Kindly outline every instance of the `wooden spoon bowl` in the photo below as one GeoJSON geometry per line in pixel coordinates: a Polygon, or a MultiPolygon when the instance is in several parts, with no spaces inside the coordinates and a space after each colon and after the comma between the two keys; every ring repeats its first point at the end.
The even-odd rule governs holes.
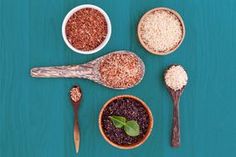
{"type": "MultiPolygon", "coordinates": [[[[106,87],[114,89],[124,89],[131,88],[140,83],[144,76],[145,72],[145,66],[142,60],[135,54],[132,52],[123,50],[121,51],[116,51],[103,56],[96,59],[87,63],[79,65],[58,66],[46,67],[40,67],[32,68],[31,71],[31,75],[32,77],[45,78],[79,78],[88,79],[93,81],[106,87]],[[126,54],[126,56],[131,56],[136,58],[138,63],[137,62],[139,69],[140,67],[141,71],[140,73],[136,73],[138,79],[134,82],[124,87],[122,86],[115,87],[103,81],[99,68],[100,70],[100,64],[105,60],[111,55],[113,55],[114,54],[126,54]]],[[[117,81],[115,79],[111,81],[117,81]]]]}
{"type": "Polygon", "coordinates": [[[172,9],[171,9],[164,7],[159,7],[150,10],[143,15],[140,20],[138,25],[137,30],[138,38],[142,46],[149,52],[156,55],[161,55],[161,56],[170,54],[171,53],[175,51],[180,46],[184,39],[185,35],[185,27],[184,22],[182,18],[179,13],[172,9]],[[148,45],[143,39],[141,34],[142,30],[142,25],[144,21],[144,19],[155,11],[164,11],[173,14],[178,19],[181,24],[182,28],[182,37],[181,39],[176,46],[168,50],[164,51],[159,51],[155,50],[148,45]]]}

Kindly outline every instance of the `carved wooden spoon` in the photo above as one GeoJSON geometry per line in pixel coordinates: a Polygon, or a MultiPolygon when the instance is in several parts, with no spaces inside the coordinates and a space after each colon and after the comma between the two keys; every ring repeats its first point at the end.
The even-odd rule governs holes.
{"type": "Polygon", "coordinates": [[[180,97],[183,92],[184,89],[187,84],[188,77],[186,72],[181,65],[178,65],[174,64],[176,65],[171,65],[166,71],[164,75],[165,83],[168,90],[173,100],[173,113],[172,132],[171,143],[172,147],[179,147],[180,145],[180,126],[179,107],[180,97]]]}
{"type": "Polygon", "coordinates": [[[74,85],[70,91],[70,99],[72,103],[73,107],[74,115],[74,141],[76,152],[77,153],[78,153],[80,144],[80,134],[79,130],[78,115],[78,110],[80,103],[80,101],[82,97],[82,92],[79,86],[75,85],[75,87],[74,85]]]}
{"type": "Polygon", "coordinates": [[[145,70],[145,66],[143,62],[137,55],[132,52],[121,50],[123,51],[116,51],[103,56],[96,59],[85,64],[77,65],[60,66],[46,67],[40,67],[32,68],[31,71],[31,76],[33,77],[48,78],[57,78],[61,77],[68,78],[82,78],[91,80],[95,82],[103,85],[109,88],[118,89],[125,89],[130,88],[136,85],[141,82],[141,81],[144,76],[145,70]],[[118,73],[127,73],[127,68],[130,68],[130,75],[126,76],[126,78],[123,74],[120,79],[113,79],[110,77],[103,76],[103,73],[111,73],[111,76],[117,76],[118,73]],[[120,54],[125,61],[118,63],[119,57],[116,56],[120,54]],[[130,62],[133,60],[138,62],[134,64],[130,63],[130,66],[125,64],[130,62]],[[124,69],[124,70],[118,69],[120,65],[121,66],[125,67],[126,65],[126,69],[124,69]],[[115,59],[113,62],[117,63],[113,66],[111,63],[113,57],[115,59]],[[108,66],[108,68],[104,70],[105,69],[101,70],[102,66],[108,66]],[[128,81],[131,80],[131,82],[128,81]]]}

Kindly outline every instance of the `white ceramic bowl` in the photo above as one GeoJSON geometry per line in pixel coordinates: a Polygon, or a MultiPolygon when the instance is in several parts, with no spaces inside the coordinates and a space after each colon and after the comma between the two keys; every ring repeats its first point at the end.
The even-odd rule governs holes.
{"type": "Polygon", "coordinates": [[[69,48],[78,53],[85,54],[92,54],[97,52],[103,48],[108,42],[110,38],[112,30],[111,25],[110,19],[109,18],[105,11],[99,7],[94,5],[88,4],[83,4],[85,5],[80,5],[74,8],[68,12],[63,21],[62,28],[62,35],[65,42],[69,48]],[[108,30],[107,35],[105,39],[99,46],[94,49],[89,51],[85,51],[79,50],[72,46],[69,42],[66,36],[65,28],[67,23],[67,22],[72,15],[79,10],[85,8],[92,8],[97,10],[101,12],[105,18],[107,23],[107,26],[108,30]]]}

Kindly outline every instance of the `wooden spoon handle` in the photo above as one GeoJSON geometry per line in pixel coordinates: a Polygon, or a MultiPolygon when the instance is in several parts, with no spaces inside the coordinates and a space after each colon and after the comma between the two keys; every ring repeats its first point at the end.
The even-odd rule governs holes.
{"type": "Polygon", "coordinates": [[[174,99],[173,113],[172,132],[172,136],[171,143],[172,147],[179,147],[180,145],[180,127],[179,112],[179,98],[178,98],[174,99]]]}
{"type": "Polygon", "coordinates": [[[44,67],[40,67],[32,68],[31,71],[31,75],[32,77],[49,78],[57,78],[61,77],[68,78],[82,78],[93,79],[94,77],[94,71],[92,66],[89,65],[91,64],[85,64],[81,65],[76,65],[62,66],[44,67]]]}
{"type": "Polygon", "coordinates": [[[80,134],[78,121],[77,117],[77,113],[74,118],[74,141],[76,153],[78,154],[80,143],[80,134]]]}

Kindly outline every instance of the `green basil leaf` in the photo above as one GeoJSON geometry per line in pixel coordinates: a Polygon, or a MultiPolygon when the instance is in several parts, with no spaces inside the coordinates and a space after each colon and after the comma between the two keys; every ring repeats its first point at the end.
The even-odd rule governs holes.
{"type": "Polygon", "coordinates": [[[121,116],[109,116],[109,117],[113,123],[113,125],[117,128],[122,128],[125,124],[126,126],[126,118],[121,116]]]}
{"type": "Polygon", "coordinates": [[[140,128],[137,122],[138,121],[130,120],[132,121],[127,121],[125,126],[124,124],[124,129],[127,135],[132,136],[138,136],[140,133],[140,128]]]}

